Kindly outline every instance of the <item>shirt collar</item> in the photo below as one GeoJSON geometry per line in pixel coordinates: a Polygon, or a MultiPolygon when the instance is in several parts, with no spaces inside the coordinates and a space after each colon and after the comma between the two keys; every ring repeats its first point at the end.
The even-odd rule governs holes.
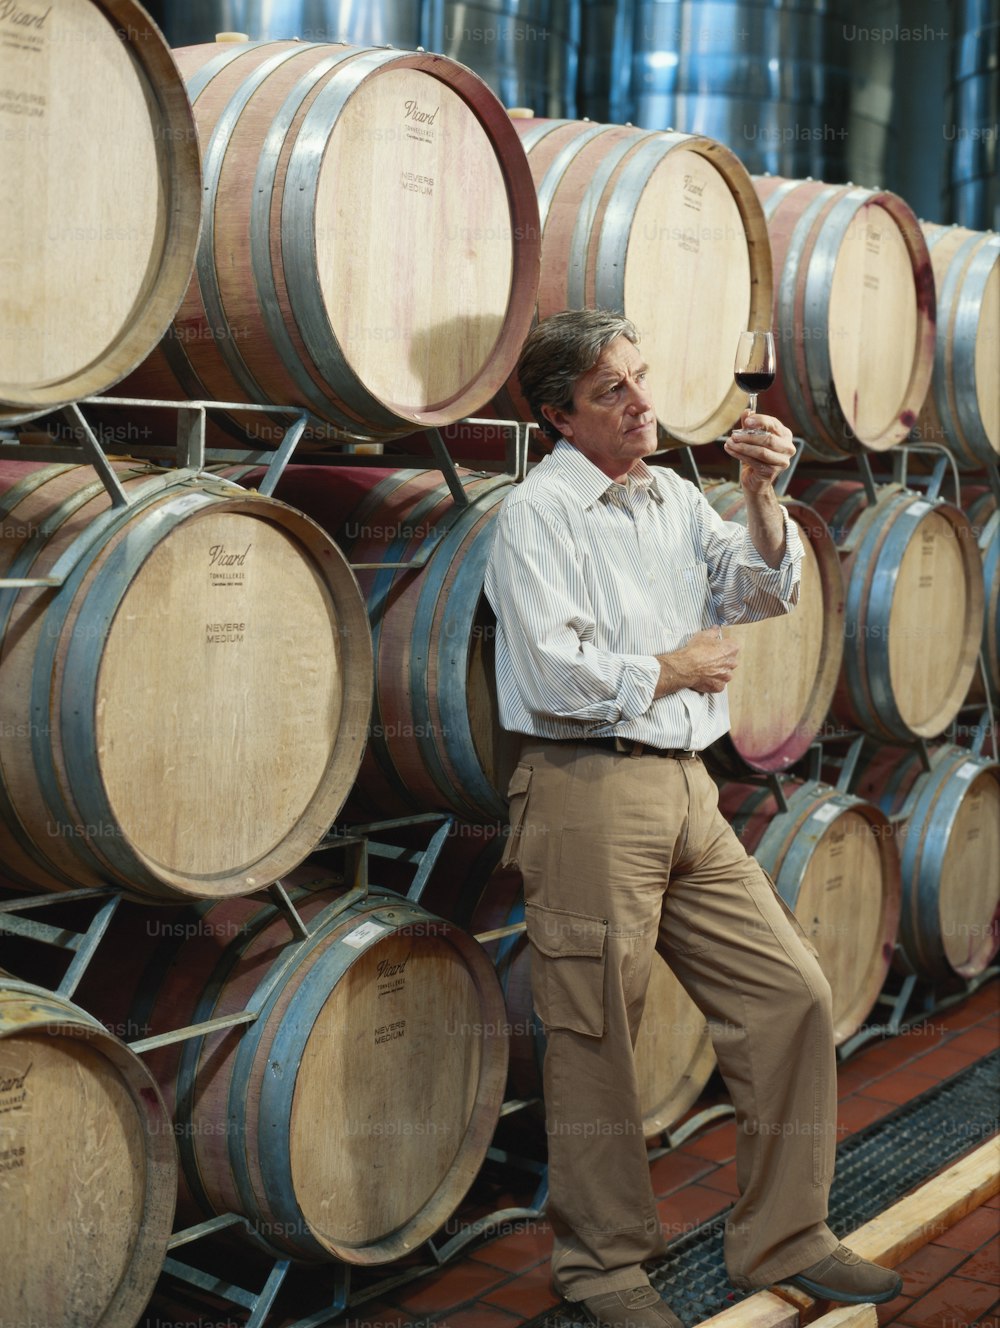
{"type": "MultiPolygon", "coordinates": [[[[579,498],[584,509],[588,509],[608,492],[616,487],[616,482],[611,480],[580,451],[561,437],[556,443],[552,456],[579,498]]],[[[629,487],[647,490],[650,497],[659,504],[663,501],[656,472],[640,459],[633,467],[628,476],[629,487]]]]}

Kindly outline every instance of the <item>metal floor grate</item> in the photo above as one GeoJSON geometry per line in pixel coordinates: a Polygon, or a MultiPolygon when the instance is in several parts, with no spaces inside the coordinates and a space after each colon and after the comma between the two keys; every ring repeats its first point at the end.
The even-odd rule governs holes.
{"type": "MultiPolygon", "coordinates": [[[[871,1219],[937,1171],[985,1141],[1000,1128],[1000,1052],[996,1052],[857,1132],[838,1147],[836,1173],[830,1200],[829,1226],[840,1237],[871,1219]]],[[[725,1212],[674,1242],[667,1256],[646,1268],[651,1281],[686,1325],[694,1325],[753,1293],[735,1291],[728,1280],[721,1251],[725,1212]]],[[[525,1328],[586,1328],[586,1322],[565,1306],[534,1318],[525,1328]]]]}

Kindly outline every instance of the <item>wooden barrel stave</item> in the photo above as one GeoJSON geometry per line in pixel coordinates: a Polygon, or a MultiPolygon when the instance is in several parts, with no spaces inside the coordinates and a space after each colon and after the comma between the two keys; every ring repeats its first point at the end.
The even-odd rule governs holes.
{"type": "Polygon", "coordinates": [[[835,1038],[838,1046],[857,1031],[874,1005],[889,969],[900,916],[901,886],[899,858],[886,815],[869,803],[816,782],[788,781],[782,785],[789,811],[781,812],[771,791],[735,782],[722,786],[720,806],[749,852],[753,853],[817,950],[820,963],[833,990],[835,1038]]]}
{"type": "Polygon", "coordinates": [[[69,570],[61,588],[9,590],[0,594],[3,681],[0,714],[13,736],[1,755],[0,830],[8,875],[32,890],[112,883],[149,898],[204,897],[258,888],[297,863],[313,848],[341,807],[359,763],[370,699],[370,633],[356,584],[337,549],[310,521],[280,503],[247,494],[232,485],[114,463],[130,503],[117,509],[90,467],[5,469],[0,505],[9,539],[0,540],[0,572],[33,577],[69,570]],[[315,638],[326,623],[327,655],[313,641],[286,698],[270,699],[270,738],[242,718],[245,699],[231,681],[243,675],[245,689],[267,689],[274,667],[264,665],[305,622],[315,638]],[[235,726],[246,735],[241,757],[262,807],[254,823],[214,817],[210,800],[226,786],[219,741],[235,726]],[[209,654],[211,644],[231,639],[213,619],[220,614],[245,618],[247,609],[258,614],[258,644],[236,657],[209,654]],[[274,764],[274,738],[306,725],[311,735],[291,747],[295,779],[274,764]],[[162,661],[170,660],[170,684],[190,693],[184,711],[161,703],[162,661]],[[253,545],[260,571],[212,571],[213,555],[238,562],[253,545]],[[329,732],[313,728],[319,715],[328,717],[329,732]],[[155,817],[149,815],[149,798],[159,800],[155,817]],[[281,581],[269,593],[272,572],[281,581]]]}
{"type": "Polygon", "coordinates": [[[105,1328],[131,1328],[148,1300],[167,1252],[176,1196],[177,1156],[164,1103],[144,1064],[90,1015],[67,999],[35,986],[0,975],[0,1078],[8,1104],[4,1111],[3,1152],[13,1160],[0,1171],[0,1275],[5,1313],[24,1323],[64,1323],[105,1328]],[[13,1104],[15,1079],[28,1102],[13,1104]]]}

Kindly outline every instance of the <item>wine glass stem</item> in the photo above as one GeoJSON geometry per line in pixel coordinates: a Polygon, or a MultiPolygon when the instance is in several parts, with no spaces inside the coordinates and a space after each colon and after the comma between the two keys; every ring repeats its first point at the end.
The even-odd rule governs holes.
{"type": "Polygon", "coordinates": [[[757,393],[748,394],[748,408],[751,413],[756,413],[757,407],[757,393]]]}

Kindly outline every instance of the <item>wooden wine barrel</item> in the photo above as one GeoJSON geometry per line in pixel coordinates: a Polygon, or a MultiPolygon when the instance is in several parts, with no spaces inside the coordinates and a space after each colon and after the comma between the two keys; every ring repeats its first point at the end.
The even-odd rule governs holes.
{"type": "Polygon", "coordinates": [[[916,422],[930,384],[935,346],[935,295],[929,253],[915,215],[902,199],[888,191],[769,177],[753,177],[766,217],[775,270],[773,323],[776,339],[778,377],[767,398],[767,409],[786,422],[816,456],[831,460],[867,450],[884,451],[905,440],[916,422]]]}
{"type": "Polygon", "coordinates": [[[119,909],[104,944],[117,958],[113,970],[88,972],[79,997],[103,1017],[128,1020],[152,1035],[250,1009],[256,1021],[147,1052],[147,1062],[174,1117],[183,1174],[178,1209],[184,1220],[235,1211],[249,1219],[252,1242],[279,1256],[305,1262],[383,1263],[413,1251],[449,1218],[473,1180],[487,1152],[501,1107],[507,1060],[502,994],[487,956],[463,931],[393,894],[374,890],[352,903],[319,880],[291,891],[310,937],[294,939],[288,919],[276,906],[245,898],[150,914],[124,905],[119,909]]]}
{"type": "Polygon", "coordinates": [[[930,750],[930,770],[925,769],[918,751],[888,747],[865,751],[855,779],[858,794],[876,803],[887,815],[900,818],[895,828],[901,856],[902,894],[898,957],[902,968],[930,981],[951,977],[971,978],[986,970],[1000,943],[1000,765],[954,745],[943,745],[930,750]]]}
{"type": "MultiPolygon", "coordinates": [[[[732,376],[738,334],[749,326],[767,326],[771,301],[771,259],[762,212],[745,168],[728,148],[707,137],[577,121],[516,119],[537,191],[543,232],[538,304],[539,320],[564,309],[596,306],[622,311],[638,328],[658,421],[667,434],[682,444],[710,441],[735,423],[746,403],[732,376]]],[[[501,417],[532,418],[513,379],[495,403],[501,417]]]]}
{"type": "MultiPolygon", "coordinates": [[[[531,321],[538,277],[539,241],[535,193],[517,136],[499,100],[472,71],[440,55],[294,41],[201,45],[174,52],[186,79],[204,156],[206,222],[195,275],[167,338],[126,385],[136,395],[298,405],[345,436],[377,441],[473,415],[510,374],[531,321]]],[[[288,417],[237,414],[230,428],[243,441],[248,433],[263,445],[279,441],[288,417]]]]}
{"type": "Polygon", "coordinates": [[[1000,461],[1000,234],[920,223],[930,254],[937,292],[938,320],[932,385],[917,427],[922,440],[942,443],[951,451],[960,467],[969,471],[1000,461]]]}
{"type": "Polygon", "coordinates": [[[0,135],[0,206],[4,219],[3,281],[0,285],[0,424],[24,419],[112,386],[150,352],[168,327],[192,275],[201,222],[201,175],[197,139],[185,87],[164,39],[141,5],[131,0],[61,0],[58,5],[6,5],[0,22],[3,48],[3,131],[0,135]]]}
{"type": "Polygon", "coordinates": [[[70,1324],[84,1328],[133,1328],[159,1276],[172,1227],[177,1186],[177,1154],[169,1119],[154,1080],[139,1058],[82,1008],[51,992],[0,974],[0,1300],[6,1322],[22,1324],[70,1324]]]}
{"type": "Polygon", "coordinates": [[[305,858],[329,827],[350,790],[360,759],[370,707],[371,639],[363,602],[343,555],[315,523],[279,502],[253,495],[225,480],[114,463],[128,505],[115,507],[92,467],[0,461],[0,579],[64,577],[61,585],[0,589],[0,870],[8,881],[43,891],[111,883],[147,899],[206,898],[261,889],[305,858]]]}
{"type": "MultiPolygon", "coordinates": [[[[653,1138],[668,1129],[694,1105],[708,1081],[716,1062],[707,1022],[658,952],[653,958],[643,1014],[634,1050],[645,1138],[653,1138]]],[[[505,999],[510,1040],[509,1096],[519,1099],[541,1099],[545,1036],[534,1010],[530,984],[530,947],[525,933],[483,943],[495,963],[505,999]]],[[[524,922],[523,882],[520,873],[497,867],[488,877],[470,921],[470,929],[476,933],[524,922]]],[[[496,861],[500,843],[491,855],[496,861]]]]}
{"type": "Polygon", "coordinates": [[[975,669],[983,623],[983,582],[979,555],[967,516],[958,508],[944,502],[933,502],[893,484],[879,487],[875,505],[868,505],[863,484],[855,481],[821,480],[805,488],[799,496],[816,509],[832,529],[841,554],[846,587],[844,659],[832,707],[835,717],[850,728],[859,728],[883,741],[908,741],[941,733],[961,707],[975,669]]]}
{"type": "Polygon", "coordinates": [[[832,990],[835,1038],[838,1045],[857,1032],[875,1003],[890,966],[900,916],[901,886],[899,857],[887,817],[875,806],[857,797],[838,793],[826,784],[788,780],[782,785],[788,809],[782,812],[769,789],[734,782],[722,786],[719,805],[743,843],[772,878],[777,891],[794,914],[815,949],[832,990]]]}
{"type": "MultiPolygon", "coordinates": [[[[500,728],[494,673],[495,618],[482,590],[492,538],[492,523],[510,480],[466,473],[461,478],[470,505],[458,508],[439,472],[307,465],[288,467],[277,489],[279,496],[326,527],[354,565],[367,604],[375,653],[375,691],[369,739],[351,802],[367,804],[367,815],[388,816],[417,811],[449,810],[468,820],[491,821],[506,819],[506,790],[520,740],[500,728]]],[[[260,472],[232,470],[251,485],[260,472]]]]}
{"type": "MultiPolygon", "coordinates": [[[[833,695],[842,660],[844,620],[844,587],[838,553],[829,529],[816,511],[793,499],[782,500],[798,528],[804,546],[799,601],[791,614],[750,624],[727,627],[724,633],[740,643],[739,666],[728,688],[731,723],[729,735],[712,746],[709,758],[714,766],[738,777],[743,765],[766,771],[784,769],[801,758],[819,733],[833,695]]],[[[707,500],[723,519],[746,525],[745,501],[740,485],[730,482],[705,487],[707,500]]]]}

